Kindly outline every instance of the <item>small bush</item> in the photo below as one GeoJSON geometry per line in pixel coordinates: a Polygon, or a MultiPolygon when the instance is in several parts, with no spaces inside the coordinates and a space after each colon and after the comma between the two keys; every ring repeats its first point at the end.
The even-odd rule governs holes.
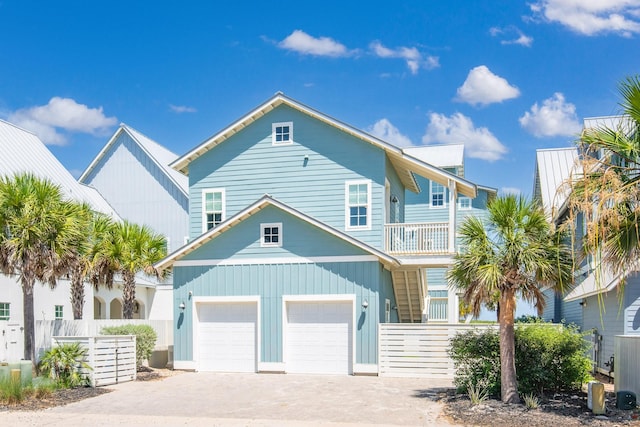
{"type": "Polygon", "coordinates": [[[25,398],[28,393],[25,393],[25,386],[19,381],[14,380],[6,378],[0,381],[0,401],[6,404],[16,404],[20,402],[25,398]]]}
{"type": "Polygon", "coordinates": [[[486,380],[476,384],[472,384],[468,385],[467,389],[467,393],[469,397],[472,404],[475,405],[481,404],[487,400],[489,396],[489,391],[486,384],[486,380]]]}
{"type": "Polygon", "coordinates": [[[539,407],[540,401],[537,396],[536,396],[532,393],[528,393],[530,394],[524,394],[522,397],[523,400],[527,409],[536,409],[539,407]]]}
{"type": "MultiPolygon", "coordinates": [[[[515,358],[518,389],[521,393],[542,393],[547,391],[574,390],[590,379],[591,362],[585,355],[588,344],[574,326],[557,326],[538,321],[534,323],[526,323],[518,325],[515,332],[515,358]]],[[[499,333],[496,329],[495,330],[471,331],[457,335],[452,340],[450,354],[456,366],[454,383],[460,391],[467,391],[469,386],[485,380],[490,394],[496,396],[500,395],[500,376],[499,333]]]]}
{"type": "Polygon", "coordinates": [[[51,348],[45,352],[40,362],[40,368],[44,374],[48,376],[61,386],[67,388],[89,385],[89,378],[82,372],[91,368],[84,360],[88,351],[80,346],[79,342],[67,343],[51,348]]]}
{"type": "Polygon", "coordinates": [[[157,338],[157,335],[154,329],[149,325],[136,325],[131,324],[119,326],[107,327],[102,329],[101,334],[106,335],[136,335],[136,366],[139,371],[143,365],[144,361],[149,359],[153,352],[157,338]]]}

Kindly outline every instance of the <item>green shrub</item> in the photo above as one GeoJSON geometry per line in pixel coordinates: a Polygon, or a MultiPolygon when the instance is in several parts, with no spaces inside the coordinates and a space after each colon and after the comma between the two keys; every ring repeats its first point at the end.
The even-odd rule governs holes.
{"type": "MultiPolygon", "coordinates": [[[[574,390],[590,379],[591,362],[585,355],[588,344],[574,326],[559,326],[538,321],[534,323],[526,323],[518,325],[515,332],[515,360],[519,393],[542,393],[547,391],[574,390]]],[[[450,354],[456,367],[454,383],[460,391],[467,391],[469,386],[474,386],[486,380],[487,388],[492,395],[496,396],[500,394],[499,332],[496,330],[468,331],[457,335],[452,339],[450,354]]]]}
{"type": "Polygon", "coordinates": [[[5,378],[0,381],[0,402],[7,404],[15,404],[20,402],[28,395],[25,385],[18,381],[7,378],[5,378]]]}
{"type": "Polygon", "coordinates": [[[138,370],[140,370],[145,360],[148,360],[151,356],[153,352],[157,338],[157,335],[154,329],[149,325],[137,325],[130,324],[120,326],[106,327],[101,330],[101,334],[106,335],[136,335],[136,365],[138,370]]]}
{"type": "Polygon", "coordinates": [[[82,372],[91,368],[84,360],[88,351],[81,347],[80,343],[76,342],[74,343],[65,343],[47,350],[44,354],[40,362],[40,368],[43,373],[48,376],[61,386],[66,388],[70,388],[89,384],[89,378],[82,372]]]}

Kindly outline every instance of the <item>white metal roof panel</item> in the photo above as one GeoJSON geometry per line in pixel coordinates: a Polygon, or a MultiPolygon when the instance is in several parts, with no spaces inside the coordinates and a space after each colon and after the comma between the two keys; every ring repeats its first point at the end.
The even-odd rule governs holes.
{"type": "Polygon", "coordinates": [[[413,147],[404,148],[403,151],[408,154],[422,161],[441,168],[448,167],[458,167],[463,166],[464,160],[464,144],[452,144],[450,145],[432,145],[413,147]]]}
{"type": "Polygon", "coordinates": [[[45,178],[60,186],[65,196],[71,199],[87,203],[95,210],[110,215],[114,218],[118,218],[117,214],[99,194],[88,189],[84,186],[80,185],[70,173],[47,148],[43,142],[34,134],[0,119],[0,149],[2,153],[0,157],[0,175],[9,176],[21,173],[31,173],[41,178],[45,178]]]}
{"type": "Polygon", "coordinates": [[[578,160],[578,150],[574,147],[550,149],[541,149],[536,151],[536,187],[535,191],[540,193],[535,195],[541,199],[545,213],[549,219],[555,219],[561,209],[564,205],[569,194],[569,186],[566,185],[572,173],[578,172],[580,167],[578,160]]]}

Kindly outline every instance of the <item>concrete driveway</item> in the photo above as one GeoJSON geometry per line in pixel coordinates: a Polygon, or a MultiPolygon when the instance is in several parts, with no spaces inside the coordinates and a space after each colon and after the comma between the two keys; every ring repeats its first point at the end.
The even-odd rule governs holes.
{"type": "Polygon", "coordinates": [[[16,412],[0,413],[0,424],[7,425],[85,426],[139,425],[292,426],[319,425],[336,426],[353,424],[421,426],[450,425],[440,417],[441,406],[430,398],[440,389],[451,386],[450,382],[439,380],[372,377],[255,374],[181,373],[158,381],[124,383],[113,387],[111,393],[64,406],[37,412],[16,412]]]}

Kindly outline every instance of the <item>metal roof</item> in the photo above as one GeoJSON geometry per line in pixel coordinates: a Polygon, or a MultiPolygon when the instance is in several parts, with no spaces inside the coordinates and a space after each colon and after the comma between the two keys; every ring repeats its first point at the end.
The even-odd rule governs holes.
{"type": "Polygon", "coordinates": [[[449,180],[456,182],[458,191],[465,196],[476,197],[477,188],[475,184],[420,159],[385,141],[331,117],[290,98],[279,92],[271,98],[238,120],[208,139],[173,162],[170,166],[188,176],[189,163],[199,157],[261,117],[279,106],[284,104],[366,142],[383,149],[386,153],[406,188],[416,192],[421,191],[413,175],[414,173],[447,186],[449,180]]]}
{"type": "Polygon", "coordinates": [[[34,134],[8,122],[0,120],[0,150],[2,154],[0,158],[0,175],[10,176],[22,173],[31,173],[41,178],[45,178],[60,186],[63,193],[67,198],[87,203],[95,210],[109,215],[115,219],[119,218],[117,214],[99,193],[80,184],[47,148],[43,142],[34,134]]]}
{"type": "Polygon", "coordinates": [[[566,203],[570,190],[567,184],[569,179],[573,173],[579,172],[580,166],[578,161],[579,155],[576,147],[567,147],[569,148],[545,149],[536,150],[536,160],[534,194],[535,197],[541,200],[545,214],[551,220],[555,220],[566,203]]]}
{"type": "Polygon", "coordinates": [[[621,131],[628,134],[634,130],[633,121],[630,117],[621,115],[615,116],[606,116],[585,118],[583,123],[584,129],[602,129],[604,128],[621,131]]]}
{"type": "Polygon", "coordinates": [[[79,179],[82,183],[114,144],[120,134],[124,132],[128,134],[134,142],[136,142],[149,157],[187,197],[188,195],[188,177],[168,166],[177,159],[179,156],[172,152],[140,132],[123,123],[83,173],[79,179]]]}
{"type": "Polygon", "coordinates": [[[411,147],[404,148],[403,151],[422,161],[441,168],[450,167],[462,167],[464,163],[464,144],[451,144],[449,145],[431,145],[411,147]]]}

